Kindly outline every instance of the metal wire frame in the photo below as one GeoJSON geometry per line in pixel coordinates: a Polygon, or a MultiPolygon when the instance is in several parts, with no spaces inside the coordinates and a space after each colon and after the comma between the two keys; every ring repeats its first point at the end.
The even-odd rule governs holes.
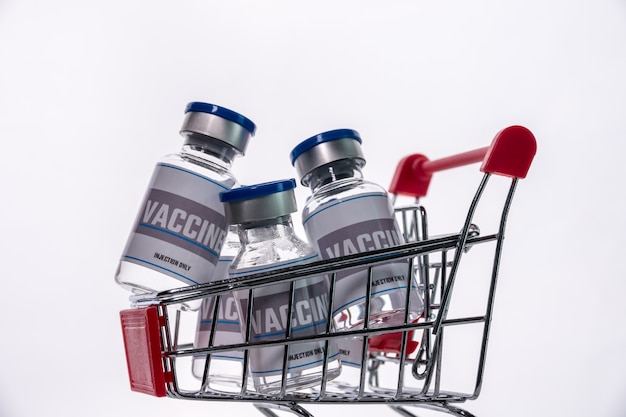
{"type": "MultiPolygon", "coordinates": [[[[405,209],[413,218],[408,219],[403,215],[402,221],[406,239],[412,242],[400,246],[337,258],[248,276],[243,279],[228,279],[212,283],[166,291],[156,294],[132,297],[135,306],[157,305],[165,324],[161,329],[163,368],[173,376],[166,386],[170,397],[199,400],[233,400],[252,403],[267,417],[275,416],[272,409],[292,412],[303,417],[312,416],[300,403],[337,404],[352,402],[386,404],[395,411],[407,417],[414,416],[405,407],[412,406],[433,409],[458,416],[473,416],[468,412],[451,404],[477,399],[482,388],[490,326],[506,222],[517,182],[513,178],[501,215],[497,234],[477,236],[472,220],[478,204],[490,176],[485,174],[472,201],[460,233],[429,238],[425,211],[422,206],[414,206],[412,211],[405,209]],[[329,321],[325,332],[316,336],[292,337],[290,319],[287,324],[286,337],[281,341],[250,342],[250,323],[248,323],[244,343],[213,347],[212,335],[208,348],[195,348],[178,343],[180,310],[175,310],[174,319],[170,317],[171,307],[183,302],[215,295],[214,315],[219,309],[221,295],[234,290],[247,290],[252,301],[255,288],[282,282],[291,282],[293,299],[293,282],[307,276],[327,274],[333,284],[338,271],[359,266],[368,266],[368,290],[372,284],[372,269],[376,264],[399,259],[407,259],[409,271],[419,277],[424,301],[425,312],[424,321],[410,324],[406,315],[404,324],[380,329],[371,329],[366,325],[360,330],[332,332],[329,321]],[[358,391],[351,396],[326,392],[326,368],[328,349],[324,361],[323,381],[319,389],[306,393],[289,393],[286,388],[286,366],[283,366],[282,385],[278,395],[265,395],[248,391],[245,383],[249,375],[248,354],[250,347],[285,346],[283,365],[287,364],[287,353],[290,345],[305,341],[317,340],[326,342],[350,336],[363,337],[365,347],[370,337],[399,331],[402,335],[400,352],[405,352],[409,331],[424,331],[420,348],[412,363],[412,374],[415,379],[424,381],[420,392],[403,390],[403,369],[408,358],[398,357],[398,382],[395,391],[381,389],[375,392],[365,392],[366,380],[375,387],[377,361],[391,361],[391,358],[372,358],[363,351],[358,391]],[[447,315],[458,269],[463,255],[471,246],[496,241],[486,312],[481,316],[448,319],[447,315]],[[441,390],[441,355],[445,327],[482,322],[483,328],[479,360],[474,389],[472,393],[454,393],[441,390]],[[231,350],[242,350],[244,354],[241,390],[238,394],[227,394],[209,390],[207,378],[211,354],[231,350]],[[177,385],[176,359],[200,354],[206,355],[205,371],[200,391],[185,391],[177,385]],[[434,253],[441,253],[441,262],[431,264],[429,256],[434,253]],[[454,254],[452,260],[448,261],[450,251],[454,254]],[[437,291],[441,300],[436,303],[437,291]],[[435,271],[431,281],[431,269],[435,271]]],[[[332,317],[332,292],[329,298],[328,317],[332,317]]],[[[252,303],[248,303],[248,317],[251,317],[252,303]]],[[[287,317],[292,317],[290,306],[287,317]]],[[[369,301],[366,313],[369,318],[369,301]]],[[[212,325],[212,334],[215,327],[215,319],[212,325]]],[[[407,288],[407,304],[410,295],[407,288]]],[[[370,292],[366,291],[367,302],[370,292]]]]}

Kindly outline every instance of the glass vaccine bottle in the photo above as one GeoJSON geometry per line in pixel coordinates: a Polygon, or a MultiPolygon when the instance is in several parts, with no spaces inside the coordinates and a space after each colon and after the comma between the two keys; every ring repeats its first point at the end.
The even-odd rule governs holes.
{"type": "MultiPolygon", "coordinates": [[[[217,318],[215,318],[217,297],[211,296],[203,299],[198,316],[194,344],[194,348],[206,348],[210,346],[218,346],[243,343],[244,339],[241,330],[241,323],[233,291],[221,295],[217,312],[217,318]]],[[[241,385],[243,381],[243,364],[244,356],[242,351],[222,351],[211,354],[207,367],[206,354],[195,355],[192,360],[192,374],[199,379],[203,379],[205,371],[207,374],[205,390],[218,392],[237,393],[241,391],[241,385]]],[[[214,275],[215,280],[228,279],[229,267],[241,248],[236,225],[231,225],[214,275]]],[[[253,388],[249,377],[246,381],[247,388],[253,388]]]]}
{"type": "MultiPolygon", "coordinates": [[[[302,221],[308,240],[322,259],[326,259],[390,247],[405,243],[395,217],[392,205],[384,188],[363,178],[362,169],[366,162],[361,146],[362,140],[357,131],[349,129],[339,129],[318,134],[298,144],[291,152],[291,161],[303,185],[310,187],[311,193],[302,211],[302,221]]],[[[370,299],[369,329],[404,324],[408,288],[410,292],[408,317],[409,323],[421,316],[423,309],[423,304],[416,285],[413,281],[408,262],[402,259],[374,267],[370,299]]],[[[358,329],[363,327],[366,311],[365,305],[368,277],[367,266],[337,272],[333,316],[338,330],[358,329]]]]}
{"type": "MultiPolygon", "coordinates": [[[[220,194],[229,222],[238,226],[241,249],[231,265],[230,278],[237,278],[256,273],[309,263],[318,259],[316,252],[295,234],[290,214],[297,211],[294,190],[296,184],[294,178],[239,188],[220,194]]],[[[328,280],[326,276],[314,276],[293,281],[293,290],[291,282],[283,282],[254,288],[252,292],[252,315],[250,319],[250,341],[273,341],[285,338],[288,324],[287,312],[292,291],[291,337],[304,337],[324,333],[328,325],[328,280]]],[[[323,376],[324,355],[328,354],[326,379],[331,380],[340,374],[341,368],[337,345],[331,341],[318,340],[298,342],[286,345],[249,348],[250,370],[256,391],[272,395],[281,391],[283,364],[286,355],[287,376],[284,382],[287,390],[292,391],[319,385],[323,376]]],[[[250,291],[240,290],[235,292],[242,323],[242,333],[246,331],[250,291]]]]}
{"type": "MultiPolygon", "coordinates": [[[[117,284],[137,294],[157,292],[183,286],[211,282],[229,227],[218,195],[236,185],[236,180],[230,170],[234,159],[244,154],[250,138],[254,135],[256,128],[254,123],[243,115],[223,107],[203,102],[191,102],[186,106],[184,119],[180,132],[184,139],[180,152],[164,156],[156,165],[119,263],[115,277],[117,284]]],[[[200,301],[184,304],[182,309],[198,309],[200,301]]]]}

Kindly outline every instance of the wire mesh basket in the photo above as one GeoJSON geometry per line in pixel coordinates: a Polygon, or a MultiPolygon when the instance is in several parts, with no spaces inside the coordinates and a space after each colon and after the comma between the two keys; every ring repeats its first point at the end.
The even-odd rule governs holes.
{"type": "MultiPolygon", "coordinates": [[[[384,404],[405,416],[413,416],[408,406],[432,409],[458,416],[472,416],[458,405],[478,397],[482,387],[490,328],[507,216],[518,181],[526,176],[536,150],[535,138],[529,130],[521,126],[510,126],[497,134],[490,146],[432,161],[420,154],[408,155],[398,164],[389,190],[393,197],[408,196],[416,199],[414,203],[396,207],[395,212],[406,242],[402,245],[296,266],[157,293],[131,297],[132,307],[120,312],[131,390],[160,397],[164,396],[192,400],[249,402],[267,416],[276,416],[274,410],[285,410],[304,417],[312,415],[302,406],[308,404],[384,404]],[[293,283],[308,277],[326,275],[331,282],[327,316],[331,317],[333,294],[337,272],[357,267],[367,268],[365,318],[370,314],[370,291],[374,277],[373,270],[378,264],[405,259],[408,274],[424,301],[424,312],[418,320],[409,320],[408,313],[401,325],[370,328],[366,319],[362,328],[335,332],[329,321],[325,331],[313,336],[298,336],[292,329],[292,320],[287,320],[283,338],[276,340],[254,340],[250,337],[252,320],[242,325],[243,342],[217,345],[212,338],[204,347],[193,343],[199,311],[190,311],[181,307],[190,301],[212,298],[212,314],[216,317],[225,295],[233,291],[249,291],[249,300],[256,288],[283,282],[293,283]],[[426,209],[419,202],[419,198],[425,196],[434,172],[482,161],[482,177],[459,231],[443,235],[430,236],[426,209]],[[286,383],[287,365],[291,347],[311,339],[325,343],[342,342],[351,349],[342,351],[342,369],[338,378],[329,378],[327,374],[328,348],[324,356],[322,376],[319,384],[305,389],[291,390],[286,383]],[[249,358],[251,350],[278,346],[284,348],[282,378],[279,390],[271,393],[256,392],[251,386],[249,358]],[[495,231],[485,234],[472,220],[492,175],[508,177],[510,181],[495,231]],[[232,351],[241,353],[240,374],[235,389],[226,391],[212,388],[209,377],[213,356],[232,351]],[[200,374],[192,374],[193,360],[203,361],[200,374]],[[475,256],[479,258],[475,263],[465,260],[475,256]]],[[[290,304],[285,317],[293,317],[296,307],[290,304]]],[[[407,284],[406,300],[408,304],[410,297],[407,284]]]]}

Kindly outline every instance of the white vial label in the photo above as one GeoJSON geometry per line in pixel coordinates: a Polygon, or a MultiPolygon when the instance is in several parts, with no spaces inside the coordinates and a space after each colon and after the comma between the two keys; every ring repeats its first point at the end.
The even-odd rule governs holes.
{"type": "Polygon", "coordinates": [[[147,192],[138,214],[133,231],[121,259],[158,271],[190,285],[210,282],[228,229],[223,207],[219,199],[219,193],[229,189],[229,184],[222,184],[192,171],[171,164],[161,163],[156,166],[147,192]]]}
{"type": "MultiPolygon", "coordinates": [[[[393,214],[393,210],[386,195],[382,193],[371,193],[327,202],[302,220],[307,235],[322,259],[327,259],[379,249],[387,248],[404,243],[393,214]]],[[[365,302],[368,275],[367,267],[356,267],[346,270],[337,272],[333,317],[352,306],[365,302]]],[[[373,268],[372,297],[381,296],[394,291],[407,288],[408,262],[403,260],[386,263],[373,268]]],[[[397,308],[404,308],[404,298],[399,296],[397,308]]],[[[372,303],[372,313],[376,313],[376,305],[372,303]]]]}
{"type": "MultiPolygon", "coordinates": [[[[236,300],[232,292],[221,296],[217,320],[215,324],[215,332],[213,342],[213,346],[217,346],[243,343],[243,337],[241,331],[239,315],[236,304],[236,300]]],[[[200,310],[200,316],[194,346],[198,348],[208,347],[210,339],[215,308],[215,304],[217,297],[213,296],[203,301],[200,310]]],[[[228,352],[217,352],[211,356],[214,358],[242,361],[243,357],[243,351],[230,351],[228,352]]]]}
{"type": "MultiPolygon", "coordinates": [[[[316,277],[296,281],[291,314],[291,337],[305,337],[325,333],[328,321],[329,291],[328,280],[324,277],[316,277]]],[[[250,318],[251,334],[251,341],[271,341],[285,339],[287,330],[290,292],[290,283],[281,283],[268,286],[256,288],[253,293],[252,317],[250,318]]],[[[292,373],[322,365],[325,353],[325,341],[300,342],[290,345],[287,358],[287,371],[292,373]]],[[[263,377],[274,375],[281,375],[285,350],[283,346],[254,348],[250,350],[250,368],[252,376],[263,377]]],[[[309,259],[284,262],[261,267],[243,268],[231,272],[231,277],[236,277],[317,260],[317,255],[309,259]]],[[[248,300],[248,291],[239,291],[237,295],[239,299],[241,312],[247,312],[248,300]]],[[[328,358],[329,362],[336,358],[339,354],[335,344],[331,342],[328,347],[328,358]]]]}
{"type": "Polygon", "coordinates": [[[342,365],[346,365],[354,367],[361,367],[363,356],[364,339],[360,337],[357,338],[341,339],[338,341],[341,358],[342,365]]]}
{"type": "MultiPolygon", "coordinates": [[[[214,296],[203,299],[200,310],[194,344],[194,348],[207,348],[211,339],[211,330],[214,330],[212,346],[238,344],[243,342],[240,325],[239,314],[233,292],[219,296],[219,310],[217,316],[217,320],[214,325],[215,304],[218,297],[214,296]]],[[[235,254],[239,249],[240,245],[238,239],[231,226],[231,230],[227,235],[226,242],[223,247],[222,252],[214,271],[212,282],[228,278],[229,269],[235,254]]],[[[243,361],[243,351],[231,351],[229,352],[219,352],[212,354],[211,358],[213,365],[215,360],[230,360],[243,361]]],[[[209,375],[219,374],[219,371],[214,372],[214,365],[209,370],[209,375]]],[[[205,358],[205,354],[194,357],[194,361],[205,358]]],[[[201,371],[196,363],[193,364],[197,374],[201,371]]]]}

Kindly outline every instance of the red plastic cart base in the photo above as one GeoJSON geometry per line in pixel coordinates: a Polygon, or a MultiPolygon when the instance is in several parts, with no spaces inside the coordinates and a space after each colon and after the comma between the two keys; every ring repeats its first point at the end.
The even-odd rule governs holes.
{"type": "Polygon", "coordinates": [[[131,390],[160,397],[167,396],[166,383],[172,382],[172,373],[164,371],[161,357],[160,334],[161,319],[159,317],[157,307],[141,308],[120,311],[120,316],[124,341],[131,390]]]}

